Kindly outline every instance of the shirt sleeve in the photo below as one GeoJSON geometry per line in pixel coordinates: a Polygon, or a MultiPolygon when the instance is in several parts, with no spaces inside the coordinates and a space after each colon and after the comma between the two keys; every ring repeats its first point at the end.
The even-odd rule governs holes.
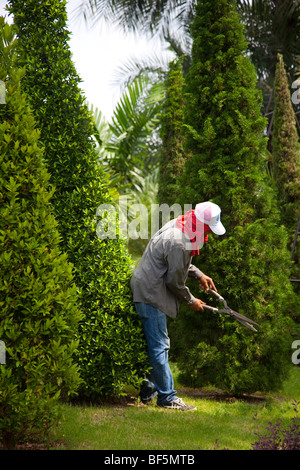
{"type": "Polygon", "coordinates": [[[184,301],[188,306],[194,303],[196,299],[191,293],[189,289],[185,284],[188,272],[188,260],[189,256],[186,251],[180,246],[173,248],[166,257],[166,260],[168,267],[165,280],[166,285],[174,294],[179,300],[184,301]]]}
{"type": "Polygon", "coordinates": [[[190,278],[199,279],[203,276],[204,273],[197,268],[197,267],[191,264],[188,271],[188,275],[190,278]]]}

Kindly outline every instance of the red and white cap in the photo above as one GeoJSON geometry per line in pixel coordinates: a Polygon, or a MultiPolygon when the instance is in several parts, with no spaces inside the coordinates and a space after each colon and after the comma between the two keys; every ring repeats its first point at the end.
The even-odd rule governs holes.
{"type": "Polygon", "coordinates": [[[223,225],[220,220],[221,210],[219,206],[211,202],[207,201],[208,202],[203,202],[196,205],[195,210],[195,215],[198,220],[208,225],[213,232],[218,235],[223,235],[226,231],[223,225]]]}

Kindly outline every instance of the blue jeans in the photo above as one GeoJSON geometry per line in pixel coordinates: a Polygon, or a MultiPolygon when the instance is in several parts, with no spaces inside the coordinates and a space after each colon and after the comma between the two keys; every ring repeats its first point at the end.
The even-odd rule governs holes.
{"type": "Polygon", "coordinates": [[[148,350],[149,362],[151,369],[150,375],[145,381],[141,389],[140,397],[144,402],[154,398],[157,394],[157,405],[162,406],[174,399],[177,392],[174,388],[173,376],[168,363],[168,354],[170,343],[167,331],[167,322],[166,315],[158,309],[148,304],[142,303],[135,303],[135,307],[142,322],[148,350]]]}

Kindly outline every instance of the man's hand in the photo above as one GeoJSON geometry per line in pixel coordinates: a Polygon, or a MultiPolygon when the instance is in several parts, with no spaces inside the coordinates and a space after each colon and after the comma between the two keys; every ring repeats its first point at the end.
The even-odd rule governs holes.
{"type": "Polygon", "coordinates": [[[198,282],[200,286],[203,290],[207,291],[210,289],[212,289],[216,291],[217,293],[217,290],[212,279],[204,274],[203,274],[199,280],[198,278],[198,282]]]}
{"type": "Polygon", "coordinates": [[[200,311],[198,310],[204,311],[204,309],[202,305],[206,303],[201,300],[196,298],[194,303],[190,305],[189,306],[190,309],[194,311],[200,311]]]}

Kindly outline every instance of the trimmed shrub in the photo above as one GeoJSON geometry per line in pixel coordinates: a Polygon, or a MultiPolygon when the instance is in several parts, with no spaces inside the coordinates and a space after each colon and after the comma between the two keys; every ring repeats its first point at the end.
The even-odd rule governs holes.
{"type": "Polygon", "coordinates": [[[46,151],[46,162],[55,190],[52,200],[62,239],[61,245],[74,267],[75,282],[79,290],[80,307],[84,316],[79,329],[80,348],[77,358],[84,384],[80,389],[80,396],[98,397],[118,393],[126,383],[138,384],[144,373],[146,356],[144,340],[137,316],[133,308],[129,280],[131,273],[131,263],[125,243],[118,238],[99,238],[96,233],[97,225],[106,214],[95,215],[99,206],[113,203],[109,191],[109,182],[99,162],[93,137],[93,123],[84,98],[79,87],[80,81],[72,61],[68,43],[69,35],[67,28],[66,2],[57,0],[42,2],[38,0],[9,0],[9,6],[17,26],[19,63],[27,68],[23,84],[31,103],[46,151]]]}
{"type": "Polygon", "coordinates": [[[72,273],[72,266],[60,248],[60,237],[50,204],[53,190],[49,183],[49,176],[43,161],[45,155],[39,143],[39,133],[35,128],[35,121],[21,91],[20,80],[25,72],[15,67],[16,58],[13,28],[0,19],[0,79],[6,84],[5,103],[0,105],[0,316],[0,338],[6,347],[5,363],[0,365],[0,434],[5,448],[13,448],[15,442],[34,430],[40,434],[47,430],[57,415],[57,398],[74,394],[81,383],[74,356],[78,343],[75,339],[80,318],[80,312],[77,305],[78,296],[72,273]]]}
{"type": "MultiPolygon", "coordinates": [[[[282,55],[278,54],[278,61],[276,69],[274,98],[275,98],[274,120],[271,145],[272,145],[272,174],[278,190],[278,197],[280,209],[281,219],[287,230],[289,235],[288,242],[288,249],[291,251],[300,214],[300,147],[298,134],[296,124],[295,113],[291,101],[291,95],[282,55]]],[[[293,278],[300,279],[300,260],[299,258],[300,250],[298,241],[294,255],[295,266],[292,268],[293,278]]]]}
{"type": "Polygon", "coordinates": [[[161,130],[162,144],[161,157],[159,171],[159,177],[158,200],[159,204],[167,204],[171,205],[177,202],[180,190],[180,179],[184,166],[185,161],[183,123],[184,121],[184,95],[183,91],[184,85],[184,80],[180,61],[174,61],[170,63],[166,84],[166,96],[163,107],[163,111],[161,119],[161,130]]]}
{"type": "MultiPolygon", "coordinates": [[[[193,64],[186,78],[186,105],[185,109],[186,151],[190,156],[186,162],[181,183],[181,205],[210,200],[220,205],[222,212],[221,218],[227,231],[224,237],[210,235],[208,242],[193,261],[203,272],[212,277],[218,290],[226,299],[231,308],[253,319],[260,325],[258,333],[253,333],[227,316],[192,312],[183,305],[178,318],[172,325],[170,332],[174,355],[172,360],[177,360],[185,382],[196,386],[213,385],[235,394],[272,390],[280,386],[288,370],[294,325],[291,318],[300,308],[289,281],[289,254],[286,247],[287,237],[285,229],[279,225],[279,213],[276,196],[266,169],[266,141],[263,136],[265,121],[260,114],[261,96],[256,87],[256,76],[254,68],[246,54],[246,44],[240,19],[237,13],[234,1],[218,0],[211,2],[203,0],[198,2],[192,32],[194,40],[192,54],[193,64]]],[[[198,293],[198,286],[190,283],[191,290],[212,306],[217,304],[207,293],[198,293]]]]}

